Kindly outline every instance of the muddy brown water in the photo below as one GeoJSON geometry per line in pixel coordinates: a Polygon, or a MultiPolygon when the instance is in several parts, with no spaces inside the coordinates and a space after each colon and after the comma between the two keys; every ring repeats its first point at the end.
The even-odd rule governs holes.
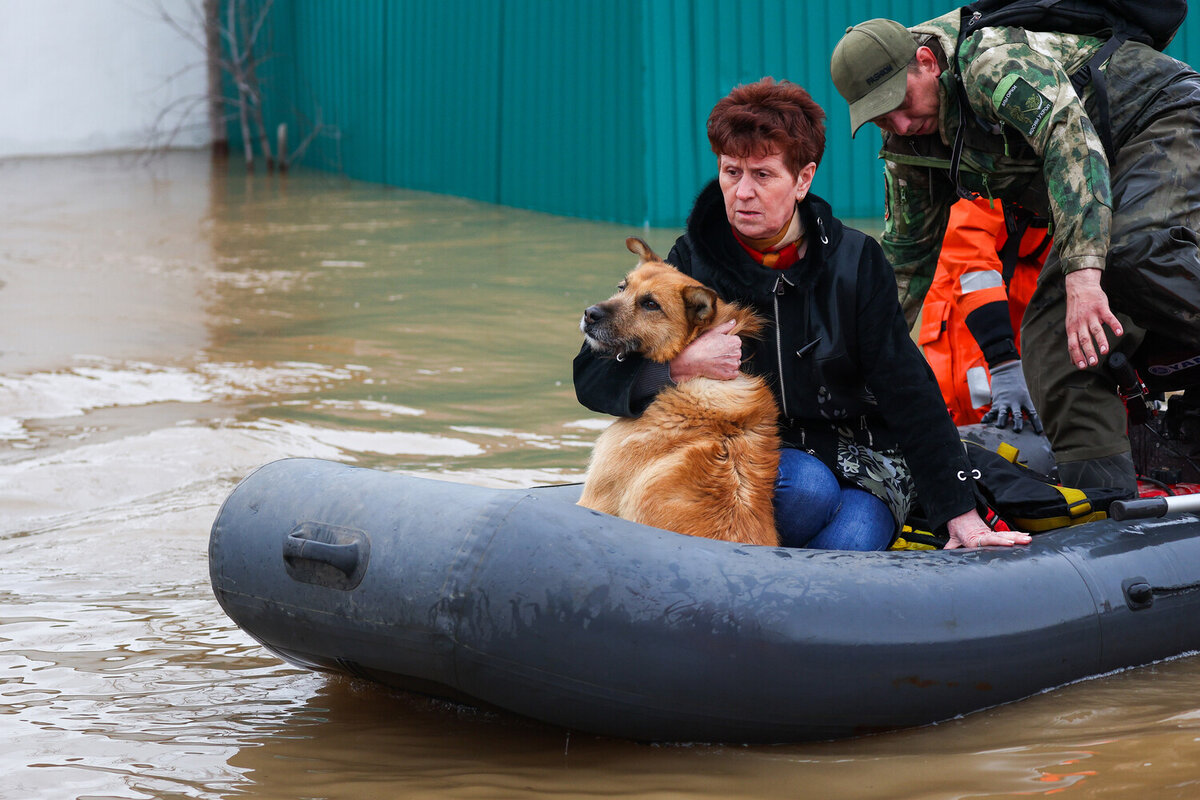
{"type": "Polygon", "coordinates": [[[771,746],[654,746],[594,737],[290,667],[261,649],[222,614],[209,588],[205,545],[218,505],[243,474],[276,457],[312,456],[487,485],[516,486],[578,478],[601,420],[575,404],[569,371],[582,307],[606,296],[630,262],[622,240],[636,233],[665,253],[677,232],[579,221],[305,173],[278,178],[213,167],[205,153],[177,153],[149,164],[118,156],[0,162],[0,717],[0,798],[529,798],[545,796],[656,798],[993,798],[1027,796],[1192,798],[1200,795],[1200,659],[1190,657],[1097,678],[935,726],[838,742],[771,746]]]}

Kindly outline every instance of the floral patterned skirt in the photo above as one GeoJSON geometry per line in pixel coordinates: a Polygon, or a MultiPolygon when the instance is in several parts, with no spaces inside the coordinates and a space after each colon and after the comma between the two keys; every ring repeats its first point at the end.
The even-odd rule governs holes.
{"type": "Polygon", "coordinates": [[[915,490],[911,472],[899,449],[876,450],[855,440],[851,429],[838,427],[837,460],[837,471],[846,482],[875,496],[885,503],[891,512],[898,531],[912,508],[915,490]]]}

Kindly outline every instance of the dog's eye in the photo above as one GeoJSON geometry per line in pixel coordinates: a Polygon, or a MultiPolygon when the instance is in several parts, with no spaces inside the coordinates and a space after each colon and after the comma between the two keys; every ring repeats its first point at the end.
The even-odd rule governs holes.
{"type": "Polygon", "coordinates": [[[616,288],[618,292],[623,292],[627,287],[627,281],[621,281],[616,288]]]}
{"type": "Polygon", "coordinates": [[[651,297],[647,297],[642,300],[640,304],[644,310],[655,311],[660,310],[660,305],[651,297]]]}

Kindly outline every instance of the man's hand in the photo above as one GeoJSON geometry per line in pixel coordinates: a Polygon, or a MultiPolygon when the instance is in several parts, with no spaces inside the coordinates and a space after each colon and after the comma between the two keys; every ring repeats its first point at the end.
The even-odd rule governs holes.
{"type": "Polygon", "coordinates": [[[972,510],[950,520],[947,525],[950,540],[943,549],[972,548],[987,546],[1008,546],[1028,544],[1033,540],[1029,534],[1019,531],[995,531],[988,527],[976,511],[972,510]]]}
{"type": "Polygon", "coordinates": [[[671,380],[678,384],[696,377],[705,377],[718,380],[730,380],[738,377],[741,360],[741,337],[729,334],[737,322],[731,320],[707,331],[690,344],[669,364],[671,380]]]}
{"type": "Polygon", "coordinates": [[[1011,416],[1014,432],[1022,432],[1024,415],[1028,415],[1032,427],[1037,434],[1043,433],[1043,427],[1032,402],[1022,370],[1021,360],[1015,360],[998,365],[991,370],[991,408],[983,417],[981,421],[986,424],[994,423],[996,428],[1004,428],[1011,416]]]}
{"type": "Polygon", "coordinates": [[[1066,333],[1070,358],[1077,368],[1085,369],[1098,363],[1099,357],[1109,352],[1109,343],[1104,331],[1104,325],[1108,326],[1116,337],[1123,335],[1123,329],[1119,321],[1110,309],[1107,297],[1101,286],[1102,270],[1087,268],[1068,273],[1065,278],[1067,304],[1066,315],[1066,333]]]}

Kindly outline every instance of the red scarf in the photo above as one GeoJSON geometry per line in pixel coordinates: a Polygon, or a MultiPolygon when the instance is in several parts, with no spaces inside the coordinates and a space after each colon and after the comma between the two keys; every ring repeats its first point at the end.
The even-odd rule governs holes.
{"type": "Polygon", "coordinates": [[[738,242],[749,255],[758,263],[769,268],[780,270],[788,268],[799,261],[799,245],[803,243],[803,237],[797,241],[789,244],[777,251],[763,252],[756,249],[747,244],[734,230],[734,235],[738,242]]]}

